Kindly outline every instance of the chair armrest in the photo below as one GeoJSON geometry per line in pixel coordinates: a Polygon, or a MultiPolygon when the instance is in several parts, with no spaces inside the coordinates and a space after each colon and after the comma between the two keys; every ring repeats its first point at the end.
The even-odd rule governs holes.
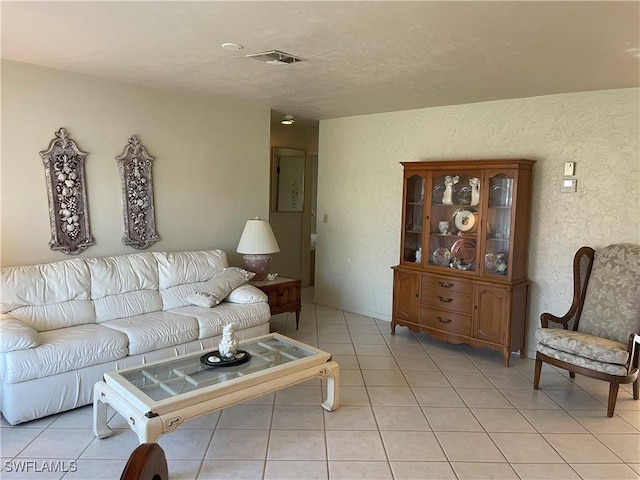
{"type": "Polygon", "coordinates": [[[570,310],[567,314],[562,317],[558,317],[550,313],[542,313],[540,318],[541,322],[541,326],[544,328],[549,328],[549,323],[551,322],[561,324],[565,330],[569,330],[568,323],[573,317],[575,313],[570,310]]]}
{"type": "Polygon", "coordinates": [[[24,350],[35,347],[41,344],[41,340],[39,334],[31,327],[17,319],[3,314],[0,318],[0,353],[4,353],[19,350],[24,350]]]}
{"type": "Polygon", "coordinates": [[[629,357],[628,364],[628,370],[630,373],[633,368],[638,368],[639,364],[640,348],[640,335],[635,333],[631,333],[629,337],[628,344],[629,357]]]}

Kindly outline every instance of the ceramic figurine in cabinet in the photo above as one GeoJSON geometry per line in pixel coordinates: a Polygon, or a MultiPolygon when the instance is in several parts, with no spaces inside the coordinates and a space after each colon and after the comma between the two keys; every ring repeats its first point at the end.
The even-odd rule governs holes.
{"type": "Polygon", "coordinates": [[[469,178],[469,183],[472,189],[471,192],[471,200],[470,205],[475,206],[479,204],[480,200],[480,179],[476,177],[469,178]]]}
{"type": "Polygon", "coordinates": [[[443,194],[442,203],[450,205],[453,204],[452,196],[453,192],[453,185],[459,183],[459,176],[445,176],[445,190],[443,194]]]}

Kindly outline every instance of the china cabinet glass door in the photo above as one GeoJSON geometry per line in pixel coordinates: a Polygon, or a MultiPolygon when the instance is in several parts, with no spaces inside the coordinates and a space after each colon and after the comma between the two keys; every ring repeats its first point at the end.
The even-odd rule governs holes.
{"type": "Polygon", "coordinates": [[[413,175],[405,179],[406,183],[405,190],[406,194],[405,201],[403,247],[403,254],[402,258],[403,262],[415,263],[422,264],[422,258],[423,226],[424,210],[425,178],[418,175],[413,175]]]}
{"type": "Polygon", "coordinates": [[[434,173],[432,184],[430,217],[429,226],[428,262],[430,266],[445,268],[453,268],[464,271],[476,271],[477,265],[478,240],[477,236],[480,223],[480,191],[481,173],[473,171],[469,172],[460,172],[434,173]]]}
{"type": "Polygon", "coordinates": [[[512,216],[512,202],[514,179],[506,174],[501,173],[489,177],[487,193],[488,197],[488,203],[485,236],[484,274],[504,276],[508,275],[510,252],[512,216]]]}

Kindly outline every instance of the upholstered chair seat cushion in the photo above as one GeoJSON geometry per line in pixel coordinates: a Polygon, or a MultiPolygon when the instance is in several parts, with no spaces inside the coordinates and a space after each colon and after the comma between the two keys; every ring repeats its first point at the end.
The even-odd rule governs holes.
{"type": "Polygon", "coordinates": [[[626,345],[616,341],[579,332],[561,329],[540,328],[536,330],[537,350],[545,355],[579,366],[610,374],[623,376],[627,375],[625,365],[629,356],[626,345]]]}

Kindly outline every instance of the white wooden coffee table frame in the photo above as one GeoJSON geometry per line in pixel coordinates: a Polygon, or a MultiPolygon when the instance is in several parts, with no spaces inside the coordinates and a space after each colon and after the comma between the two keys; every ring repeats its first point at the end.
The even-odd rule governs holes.
{"type": "MultiPolygon", "coordinates": [[[[326,399],[321,405],[326,411],[334,411],[339,405],[339,366],[328,353],[281,335],[274,333],[261,337],[247,340],[239,345],[262,339],[278,338],[307,350],[315,351],[314,355],[298,359],[193,391],[176,395],[159,401],[154,401],[122,376],[123,373],[143,368],[138,366],[103,374],[105,379],[96,383],[94,387],[93,420],[94,433],[101,439],[111,436],[112,431],[107,424],[107,405],[110,405],[125,418],[132,429],[138,436],[140,443],[156,442],[161,435],[174,431],[187,420],[216,411],[253,398],[319,377],[326,380],[326,399]]],[[[205,352],[199,352],[146,364],[145,367],[167,364],[190,357],[199,359],[205,352]]]]}

